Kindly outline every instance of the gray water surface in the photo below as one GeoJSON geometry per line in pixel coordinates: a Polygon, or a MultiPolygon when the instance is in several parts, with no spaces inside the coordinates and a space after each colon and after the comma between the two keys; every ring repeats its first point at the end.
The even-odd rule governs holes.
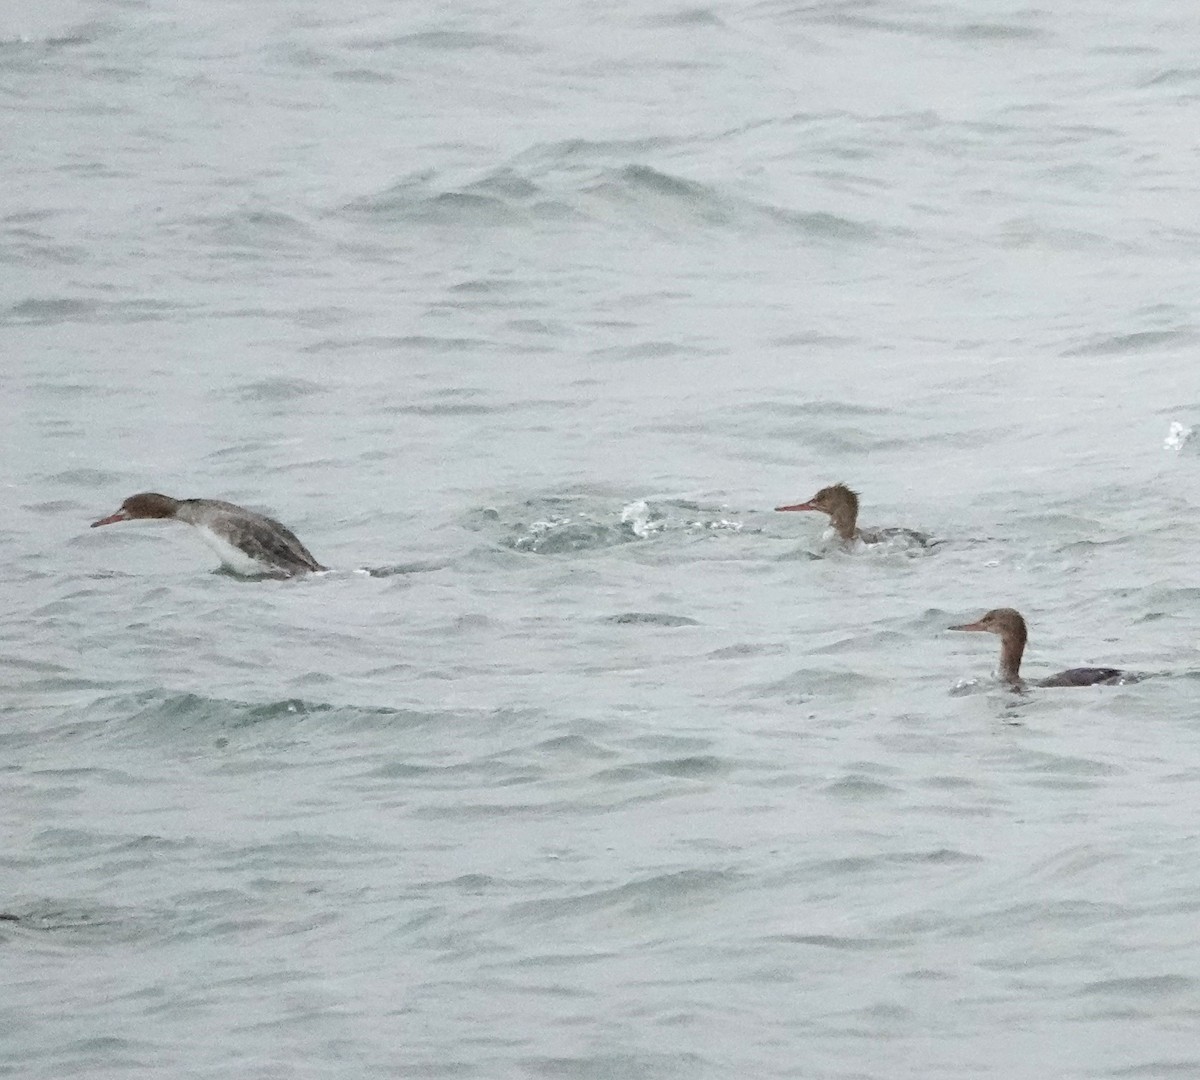
{"type": "Polygon", "coordinates": [[[1195,141],[1200,23],[1191,0],[1001,8],[984,0],[571,6],[94,1],[0,13],[4,164],[0,211],[0,441],[3,465],[0,771],[0,1075],[19,1077],[915,1078],[1200,1077],[1198,460],[1162,445],[1170,423],[1199,419],[1195,141]],[[287,582],[236,580],[179,524],[87,525],[139,490],[236,500],[284,520],[333,572],[287,582]],[[1030,620],[1029,675],[1097,663],[1155,674],[1137,685],[1013,694],[994,685],[995,640],[945,630],[1004,604],[1030,620]],[[946,542],[928,551],[830,549],[814,516],[771,512],[840,479],[862,492],[864,524],[918,528],[946,542]]]}

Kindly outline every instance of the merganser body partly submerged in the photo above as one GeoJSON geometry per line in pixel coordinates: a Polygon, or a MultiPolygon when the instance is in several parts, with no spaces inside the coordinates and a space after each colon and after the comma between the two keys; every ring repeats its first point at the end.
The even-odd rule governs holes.
{"type": "Polygon", "coordinates": [[[937,543],[925,534],[905,528],[864,529],[857,526],[859,506],[858,494],[844,484],[839,483],[821,489],[807,502],[776,507],[775,511],[817,511],[828,515],[832,529],[843,542],[860,541],[865,544],[876,544],[897,541],[922,547],[937,543]]]}
{"type": "MultiPolygon", "coordinates": [[[[1001,638],[1000,677],[1015,688],[1022,688],[1025,684],[1018,673],[1027,638],[1027,628],[1024,618],[1015,610],[1008,607],[990,610],[975,622],[948,628],[957,631],[991,632],[1001,638]]],[[[1101,685],[1116,685],[1137,680],[1140,676],[1113,668],[1082,667],[1065,670],[1052,676],[1034,681],[1032,685],[1043,687],[1071,687],[1101,685]]]]}
{"type": "Polygon", "coordinates": [[[93,528],[123,521],[139,519],[175,519],[194,526],[206,543],[215,550],[226,568],[241,576],[291,576],[307,572],[325,570],[290,530],[274,519],[228,502],[206,499],[176,499],[157,493],[140,493],[127,498],[115,513],[92,523],[93,528]]]}

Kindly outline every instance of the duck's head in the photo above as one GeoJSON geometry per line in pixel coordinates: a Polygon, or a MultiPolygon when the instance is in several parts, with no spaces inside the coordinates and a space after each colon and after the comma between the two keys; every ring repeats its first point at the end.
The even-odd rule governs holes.
{"type": "Polygon", "coordinates": [[[148,492],[136,494],[125,499],[120,508],[114,513],[92,523],[91,528],[134,519],[173,518],[179,505],[179,500],[157,493],[148,492]]]}
{"type": "Polygon", "coordinates": [[[776,507],[776,511],[817,511],[825,513],[831,517],[837,517],[848,514],[856,517],[858,510],[858,494],[844,484],[838,483],[821,489],[807,502],[776,507]]]}
{"type": "Polygon", "coordinates": [[[1023,645],[1027,638],[1027,627],[1022,615],[1013,608],[1000,608],[990,610],[973,623],[952,626],[948,628],[957,631],[991,632],[999,636],[1003,639],[1017,641],[1023,645]]]}

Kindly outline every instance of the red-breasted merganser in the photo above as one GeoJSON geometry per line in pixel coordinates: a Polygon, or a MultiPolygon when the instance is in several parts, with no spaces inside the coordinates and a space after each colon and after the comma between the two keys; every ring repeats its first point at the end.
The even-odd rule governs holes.
{"type": "Polygon", "coordinates": [[[115,513],[92,523],[92,528],[132,519],[175,519],[195,526],[202,538],[216,551],[225,567],[242,576],[287,576],[328,569],[319,564],[292,532],[274,519],[228,502],[206,499],[179,500],[157,493],[140,493],[127,498],[115,513]]]}
{"type": "Polygon", "coordinates": [[[821,489],[807,502],[776,507],[775,511],[819,511],[829,516],[832,529],[845,542],[859,540],[866,544],[874,544],[897,540],[922,546],[931,546],[930,536],[905,528],[857,528],[857,519],[859,507],[858,494],[843,484],[839,483],[821,489]]]}
{"type": "MultiPolygon", "coordinates": [[[[1019,669],[1027,638],[1027,628],[1024,618],[1015,610],[1008,607],[990,610],[975,622],[951,627],[954,631],[973,631],[994,633],[1001,638],[1000,678],[1017,688],[1023,687],[1024,682],[1019,675],[1019,669]]],[[[1116,685],[1137,680],[1139,676],[1113,668],[1082,667],[1065,670],[1052,676],[1034,681],[1032,685],[1044,687],[1066,687],[1100,685],[1116,685]]]]}

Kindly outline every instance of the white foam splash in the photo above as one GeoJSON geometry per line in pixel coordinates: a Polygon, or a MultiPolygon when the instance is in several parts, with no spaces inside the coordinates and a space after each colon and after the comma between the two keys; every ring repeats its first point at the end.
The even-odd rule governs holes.
{"type": "Polygon", "coordinates": [[[546,540],[553,536],[556,531],[570,524],[570,518],[556,518],[548,520],[539,520],[530,522],[527,535],[517,538],[513,544],[514,550],[525,551],[538,551],[546,540]]]}
{"type": "Polygon", "coordinates": [[[1172,421],[1169,427],[1168,433],[1164,441],[1164,450],[1181,450],[1191,437],[1194,429],[1177,421],[1172,421]]]}
{"type": "Polygon", "coordinates": [[[665,522],[665,518],[651,510],[645,499],[634,501],[623,508],[621,516],[621,522],[629,527],[630,531],[640,538],[646,538],[663,529],[665,522]]]}

